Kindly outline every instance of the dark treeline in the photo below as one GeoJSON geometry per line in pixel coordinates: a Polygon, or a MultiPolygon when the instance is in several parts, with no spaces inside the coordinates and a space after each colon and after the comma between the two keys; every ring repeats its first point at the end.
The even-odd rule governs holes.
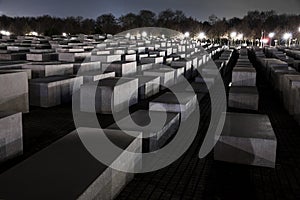
{"type": "Polygon", "coordinates": [[[294,36],[298,34],[298,28],[300,25],[300,15],[294,15],[278,14],[274,11],[258,12],[260,11],[250,11],[242,18],[220,19],[215,15],[211,15],[208,21],[201,22],[194,18],[186,16],[182,11],[167,9],[157,14],[148,10],[142,10],[138,13],[129,13],[118,18],[111,14],[103,14],[96,19],[86,19],[82,17],[74,17],[60,18],[48,16],[32,17],[10,17],[3,15],[0,18],[0,29],[7,30],[17,35],[23,35],[31,31],[35,31],[48,36],[53,35],[59,35],[63,33],[76,34],[80,33],[87,34],[101,34],[106,33],[115,34],[130,29],[141,27],[155,26],[168,28],[182,32],[189,31],[192,36],[196,35],[200,32],[205,32],[208,37],[211,38],[217,39],[227,35],[232,31],[236,31],[244,34],[245,38],[251,39],[260,38],[262,31],[269,32],[275,32],[278,36],[287,31],[293,33],[294,36]]]}

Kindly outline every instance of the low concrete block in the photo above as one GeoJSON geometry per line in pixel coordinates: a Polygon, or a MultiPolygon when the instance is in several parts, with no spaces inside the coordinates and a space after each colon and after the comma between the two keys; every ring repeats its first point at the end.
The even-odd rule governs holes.
{"type": "Polygon", "coordinates": [[[233,113],[227,113],[226,118],[225,124],[221,135],[214,149],[214,159],[216,160],[228,162],[241,164],[258,166],[275,168],[276,158],[277,140],[268,116],[264,115],[251,114],[233,113]]]}
{"type": "Polygon", "coordinates": [[[22,120],[22,113],[0,112],[0,163],[17,156],[23,153],[23,141],[22,120]]]}
{"type": "Polygon", "coordinates": [[[4,71],[0,71],[0,110],[3,111],[11,111],[27,113],[29,112],[29,107],[28,86],[28,76],[26,72],[7,72],[3,70],[4,71]]]}
{"type": "Polygon", "coordinates": [[[246,86],[232,86],[230,89],[229,93],[228,102],[228,106],[234,108],[245,109],[254,110],[258,110],[259,98],[258,92],[256,87],[246,86]]]}
{"type": "Polygon", "coordinates": [[[157,127],[157,125],[153,123],[151,125],[149,115],[154,119],[158,119],[162,116],[162,112],[157,111],[139,110],[129,116],[108,127],[108,129],[121,129],[121,130],[142,132],[143,138],[142,144],[143,148],[143,152],[150,152],[158,150],[161,147],[177,132],[179,126],[179,122],[180,116],[178,113],[166,113],[167,117],[165,122],[162,127],[157,127]],[[132,126],[131,123],[132,121],[139,126],[132,126]]]}
{"type": "Polygon", "coordinates": [[[176,93],[177,97],[172,93],[171,92],[167,92],[149,103],[149,110],[156,111],[163,111],[180,113],[181,115],[181,120],[186,121],[188,118],[196,108],[197,106],[197,97],[195,94],[186,92],[178,93],[176,93]]]}
{"type": "Polygon", "coordinates": [[[80,133],[73,131],[61,139],[12,168],[0,175],[0,197],[6,199],[44,199],[48,200],[57,199],[78,199],[82,200],[91,199],[100,199],[107,200],[114,199],[118,194],[126,185],[133,178],[133,174],[119,171],[115,169],[119,167],[123,169],[132,171],[135,167],[139,167],[141,158],[136,153],[141,153],[142,143],[141,139],[132,137],[118,130],[103,130],[104,132],[99,131],[98,129],[80,128],[80,133]],[[110,140],[121,149],[115,153],[100,150],[103,152],[110,153],[111,162],[106,166],[93,157],[83,144],[80,138],[79,134],[84,134],[90,140],[99,141],[99,145],[105,138],[110,140]],[[134,154],[127,152],[133,152],[134,154]]]}
{"type": "Polygon", "coordinates": [[[45,107],[51,107],[59,105],[62,103],[67,103],[71,101],[73,93],[79,90],[81,84],[83,84],[83,77],[67,76],[53,76],[51,77],[35,79],[30,80],[29,84],[30,98],[30,105],[34,106],[45,107]]]}
{"type": "Polygon", "coordinates": [[[116,78],[108,78],[100,80],[96,83],[91,83],[82,85],[80,89],[80,107],[81,111],[86,112],[94,112],[106,114],[110,114],[114,112],[119,112],[125,109],[134,104],[138,103],[138,79],[134,78],[120,78],[114,77],[116,78]]]}

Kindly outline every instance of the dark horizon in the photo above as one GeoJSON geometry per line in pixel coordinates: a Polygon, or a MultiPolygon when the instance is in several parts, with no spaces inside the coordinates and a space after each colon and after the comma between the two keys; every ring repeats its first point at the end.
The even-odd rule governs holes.
{"type": "Polygon", "coordinates": [[[152,11],[157,14],[160,12],[169,8],[173,10],[182,10],[188,17],[192,17],[201,21],[207,21],[209,16],[213,14],[220,18],[224,17],[227,19],[234,17],[238,17],[240,18],[246,15],[248,11],[256,10],[261,11],[266,11],[273,10],[280,14],[289,14],[300,15],[300,2],[297,0],[287,0],[283,1],[273,0],[266,0],[262,2],[261,0],[254,0],[250,2],[247,0],[234,0],[235,3],[219,0],[207,0],[203,1],[187,0],[183,2],[178,0],[153,1],[143,2],[136,0],[130,0],[125,2],[121,0],[100,1],[98,0],[87,0],[83,3],[77,0],[70,2],[55,0],[37,1],[39,0],[29,0],[25,1],[21,0],[0,0],[0,15],[5,15],[13,17],[19,16],[32,17],[47,15],[62,18],[73,16],[81,16],[85,18],[90,18],[94,19],[103,14],[112,13],[114,16],[119,17],[128,13],[138,13],[138,11],[143,9],[152,11]]]}

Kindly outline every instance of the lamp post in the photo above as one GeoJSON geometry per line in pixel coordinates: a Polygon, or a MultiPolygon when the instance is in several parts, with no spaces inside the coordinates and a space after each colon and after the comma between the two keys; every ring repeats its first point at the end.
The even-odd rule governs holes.
{"type": "Polygon", "coordinates": [[[236,39],[237,33],[237,32],[231,32],[230,36],[232,40],[232,45],[234,42],[235,37],[236,39]]]}
{"type": "MultiPolygon", "coordinates": [[[[300,26],[298,29],[298,35],[300,35],[300,26]]],[[[298,40],[299,46],[300,44],[300,38],[299,36],[298,40]]]]}
{"type": "Polygon", "coordinates": [[[269,34],[270,42],[270,46],[272,46],[272,40],[275,35],[275,34],[276,33],[272,32],[270,33],[269,34]]]}
{"type": "Polygon", "coordinates": [[[292,34],[290,33],[285,33],[283,36],[283,38],[286,42],[286,46],[288,43],[288,46],[290,46],[292,37],[292,34]]]}

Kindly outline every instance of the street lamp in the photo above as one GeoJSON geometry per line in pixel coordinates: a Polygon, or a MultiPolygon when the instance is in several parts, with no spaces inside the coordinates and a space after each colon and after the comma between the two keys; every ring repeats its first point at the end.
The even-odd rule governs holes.
{"type": "Polygon", "coordinates": [[[198,37],[201,41],[202,40],[206,38],[206,36],[204,32],[200,32],[202,33],[199,33],[198,37]]]}
{"type": "Polygon", "coordinates": [[[185,32],[184,37],[186,38],[190,37],[190,33],[189,32],[185,32]]]}
{"type": "Polygon", "coordinates": [[[142,32],[142,37],[147,37],[147,32],[143,31],[145,32],[142,32]]]}
{"type": "Polygon", "coordinates": [[[8,31],[2,30],[1,29],[0,34],[6,36],[10,36],[12,34],[8,31]]]}
{"type": "Polygon", "coordinates": [[[127,33],[125,37],[128,39],[132,36],[131,35],[130,33],[127,33]]]}
{"type": "Polygon", "coordinates": [[[289,43],[289,47],[291,42],[292,36],[292,34],[290,33],[286,33],[283,35],[283,39],[287,42],[288,40],[289,43]]]}
{"type": "Polygon", "coordinates": [[[233,44],[235,37],[236,39],[237,33],[238,32],[232,32],[231,31],[230,36],[232,40],[232,44],[233,44]]]}
{"type": "Polygon", "coordinates": [[[274,38],[275,34],[274,32],[270,32],[272,33],[268,33],[270,34],[268,35],[270,39],[270,46],[272,46],[272,39],[274,38]]]}

